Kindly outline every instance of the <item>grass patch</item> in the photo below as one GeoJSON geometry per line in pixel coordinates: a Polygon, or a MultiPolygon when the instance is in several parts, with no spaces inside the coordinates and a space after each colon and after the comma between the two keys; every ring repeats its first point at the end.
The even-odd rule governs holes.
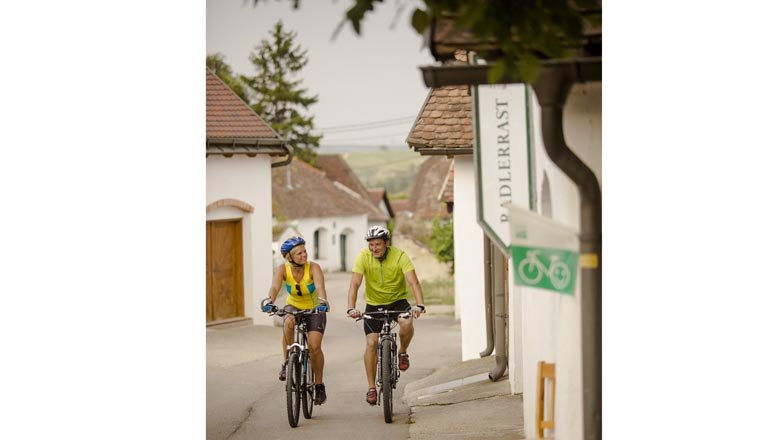
{"type": "MultiPolygon", "coordinates": [[[[434,281],[421,281],[421,285],[426,305],[454,305],[454,279],[442,279],[434,281]]],[[[407,299],[411,304],[415,304],[415,299],[411,287],[407,286],[408,290],[407,299]]]]}

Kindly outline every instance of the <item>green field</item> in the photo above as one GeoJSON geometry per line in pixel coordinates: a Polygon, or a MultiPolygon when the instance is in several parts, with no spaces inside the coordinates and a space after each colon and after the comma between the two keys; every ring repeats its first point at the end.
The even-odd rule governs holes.
{"type": "Polygon", "coordinates": [[[359,152],[341,153],[345,160],[361,181],[367,188],[378,187],[384,187],[390,196],[397,196],[410,193],[419,166],[426,158],[411,150],[405,151],[359,152]]]}

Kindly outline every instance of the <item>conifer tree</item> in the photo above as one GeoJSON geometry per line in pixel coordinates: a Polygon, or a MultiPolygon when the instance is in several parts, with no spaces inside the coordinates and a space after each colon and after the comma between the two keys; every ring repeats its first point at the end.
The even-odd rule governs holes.
{"type": "Polygon", "coordinates": [[[307,52],[294,42],[297,33],[284,30],[280,20],[270,32],[272,38],[262,40],[249,57],[258,73],[252,77],[242,75],[241,80],[248,87],[250,94],[250,104],[256,113],[272,126],[274,130],[287,140],[294,149],[295,156],[311,164],[316,160],[316,149],[322,136],[312,135],[313,116],[305,116],[303,112],[319,100],[316,95],[307,95],[308,90],[302,86],[302,79],[296,79],[308,62],[307,52]]]}
{"type": "Polygon", "coordinates": [[[224,60],[224,55],[220,53],[207,55],[206,64],[208,68],[212,71],[245,102],[249,102],[244,85],[239,78],[234,75],[232,69],[224,60]]]}

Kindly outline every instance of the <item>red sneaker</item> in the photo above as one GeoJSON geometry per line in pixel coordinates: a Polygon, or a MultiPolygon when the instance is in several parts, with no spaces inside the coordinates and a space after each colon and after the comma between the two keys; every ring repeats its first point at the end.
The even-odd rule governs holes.
{"type": "Polygon", "coordinates": [[[370,388],[366,395],[366,401],[371,405],[376,405],[377,403],[378,397],[376,388],[370,388]]]}
{"type": "Polygon", "coordinates": [[[406,353],[399,353],[399,358],[398,365],[400,370],[402,371],[406,371],[409,367],[410,366],[409,355],[406,353]]]}

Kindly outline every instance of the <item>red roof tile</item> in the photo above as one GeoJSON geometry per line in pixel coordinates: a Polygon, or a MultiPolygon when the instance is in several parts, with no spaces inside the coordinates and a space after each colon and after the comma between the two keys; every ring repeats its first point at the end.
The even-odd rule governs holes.
{"type": "Polygon", "coordinates": [[[439,200],[440,190],[447,177],[451,160],[441,156],[432,156],[421,164],[409,198],[410,202],[409,210],[413,213],[415,219],[431,220],[437,217],[446,218],[451,215],[447,212],[445,203],[439,200]]]}
{"type": "Polygon", "coordinates": [[[370,200],[340,183],[332,181],[326,176],[325,172],[297,159],[293,159],[289,166],[272,169],[272,210],[275,217],[283,216],[289,219],[367,214],[369,220],[378,221],[388,221],[389,217],[372,204],[370,200]]]}
{"type": "Polygon", "coordinates": [[[281,145],[285,143],[283,139],[244,102],[215,74],[206,68],[206,134],[208,140],[227,139],[256,140],[267,146],[271,143],[281,145]]]}
{"type": "Polygon", "coordinates": [[[445,86],[431,90],[416,121],[406,141],[411,148],[423,155],[440,154],[445,153],[449,156],[456,154],[472,154],[473,138],[473,132],[471,104],[472,100],[467,86],[445,86]]]}

